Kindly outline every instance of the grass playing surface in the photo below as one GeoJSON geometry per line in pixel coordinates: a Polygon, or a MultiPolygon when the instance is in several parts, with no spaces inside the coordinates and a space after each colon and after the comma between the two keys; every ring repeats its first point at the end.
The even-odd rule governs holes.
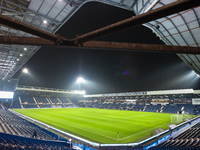
{"type": "Polygon", "coordinates": [[[89,140],[101,143],[126,143],[139,141],[149,137],[153,131],[159,128],[168,129],[167,125],[171,124],[171,114],[145,112],[133,111],[113,110],[105,109],[83,108],[65,108],[67,109],[61,108],[63,109],[19,109],[14,111],[16,111],[30,117],[47,124],[67,132],[89,140]],[[119,133],[119,139],[118,136],[118,131],[119,133]]]}

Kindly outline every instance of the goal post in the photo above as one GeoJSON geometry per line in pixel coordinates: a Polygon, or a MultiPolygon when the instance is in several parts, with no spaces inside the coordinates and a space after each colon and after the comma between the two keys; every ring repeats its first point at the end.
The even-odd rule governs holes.
{"type": "Polygon", "coordinates": [[[183,120],[183,115],[181,114],[174,114],[176,115],[171,115],[171,123],[181,123],[183,120]]]}

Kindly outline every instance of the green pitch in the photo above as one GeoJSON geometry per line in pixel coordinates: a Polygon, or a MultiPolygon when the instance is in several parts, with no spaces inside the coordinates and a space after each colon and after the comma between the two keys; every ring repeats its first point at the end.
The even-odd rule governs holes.
{"type": "Polygon", "coordinates": [[[105,109],[83,108],[62,108],[60,109],[32,109],[14,110],[16,111],[47,124],[67,132],[89,140],[101,143],[125,143],[136,142],[144,139],[150,137],[151,133],[155,130],[159,128],[168,129],[167,125],[171,124],[171,114],[159,113],[144,112],[134,111],[112,110],[105,109]]]}

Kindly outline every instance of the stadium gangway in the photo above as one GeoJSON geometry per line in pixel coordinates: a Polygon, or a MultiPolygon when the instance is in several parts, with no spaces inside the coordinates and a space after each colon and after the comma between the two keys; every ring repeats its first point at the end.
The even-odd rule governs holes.
{"type": "MultiPolygon", "coordinates": [[[[156,146],[159,142],[159,144],[164,141],[170,138],[170,134],[169,136],[170,131],[168,130],[165,131],[161,133],[147,139],[140,142],[135,143],[117,144],[102,144],[94,142],[89,141],[79,137],[63,131],[50,126],[44,123],[38,121],[29,117],[19,113],[12,110],[8,110],[10,111],[25,119],[27,119],[31,120],[36,123],[40,124],[44,126],[48,129],[49,129],[53,130],[70,138],[74,140],[75,141],[82,142],[80,143],[85,143],[86,145],[90,145],[91,147],[96,148],[103,150],[118,149],[141,149],[139,148],[147,149],[151,147],[156,146]]],[[[175,127],[171,128],[173,132],[174,129],[175,131],[175,133],[178,127],[179,129],[185,127],[191,123],[192,122],[197,121],[197,119],[200,119],[200,116],[196,116],[198,117],[192,118],[193,119],[187,121],[180,124],[175,127]]]]}

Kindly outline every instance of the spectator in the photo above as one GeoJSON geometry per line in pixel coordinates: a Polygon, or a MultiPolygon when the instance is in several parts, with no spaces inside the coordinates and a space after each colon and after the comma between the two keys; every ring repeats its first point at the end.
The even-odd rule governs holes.
{"type": "Polygon", "coordinates": [[[170,137],[172,133],[172,129],[170,128],[169,128],[170,135],[170,137]]]}
{"type": "Polygon", "coordinates": [[[35,129],[33,133],[33,138],[36,138],[37,135],[35,129]]]}

